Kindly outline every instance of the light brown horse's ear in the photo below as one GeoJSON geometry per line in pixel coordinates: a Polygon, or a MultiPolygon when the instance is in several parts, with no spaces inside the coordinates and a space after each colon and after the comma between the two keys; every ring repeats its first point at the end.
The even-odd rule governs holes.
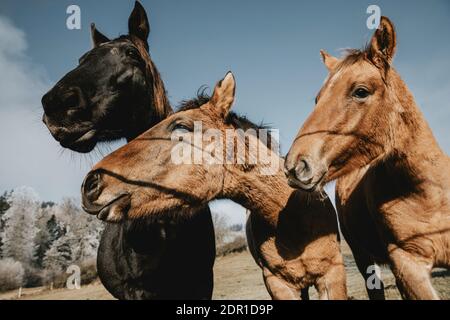
{"type": "Polygon", "coordinates": [[[150,28],[148,18],[145,10],[138,0],[137,2],[136,0],[134,8],[129,18],[128,25],[129,30],[129,34],[137,37],[146,43],[150,32],[150,28]]]}
{"type": "Polygon", "coordinates": [[[392,61],[395,54],[396,46],[396,34],[394,26],[392,22],[386,17],[382,16],[380,21],[380,25],[374,34],[371,40],[370,46],[367,53],[369,58],[373,63],[379,67],[385,67],[386,63],[390,65],[392,61]]]}
{"type": "Polygon", "coordinates": [[[236,84],[234,76],[232,72],[228,72],[224,78],[218,82],[214,90],[214,92],[210,102],[211,102],[213,108],[220,113],[221,116],[224,117],[228,114],[233,104],[235,95],[235,90],[236,84]]]}
{"type": "Polygon", "coordinates": [[[97,47],[103,43],[109,42],[110,40],[104,35],[97,30],[95,24],[93,23],[91,23],[91,36],[92,42],[94,47],[97,47]]]}
{"type": "Polygon", "coordinates": [[[330,72],[336,67],[339,61],[339,59],[329,54],[324,50],[320,50],[320,55],[321,53],[322,60],[325,65],[330,72]]]}

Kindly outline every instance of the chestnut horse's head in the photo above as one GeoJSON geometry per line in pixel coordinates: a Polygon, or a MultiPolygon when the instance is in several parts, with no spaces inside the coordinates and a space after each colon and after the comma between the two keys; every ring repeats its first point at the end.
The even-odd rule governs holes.
{"type": "Polygon", "coordinates": [[[325,184],[359,167],[367,165],[383,156],[390,147],[393,137],[393,128],[398,120],[402,110],[398,99],[412,99],[406,91],[399,87],[399,77],[391,66],[396,47],[396,36],[393,24],[386,17],[382,17],[380,24],[366,49],[362,51],[352,50],[344,59],[338,59],[321,50],[323,61],[329,71],[329,75],[316,98],[316,106],[296,137],[285,161],[285,171],[291,186],[307,190],[320,189],[325,184]],[[400,88],[404,94],[399,98],[400,88]]]}
{"type": "Polygon", "coordinates": [[[177,148],[192,147],[191,151],[207,152],[195,140],[195,135],[211,128],[222,132],[229,128],[233,128],[233,123],[228,121],[230,115],[229,111],[234,100],[235,82],[233,75],[229,72],[226,77],[218,83],[211,98],[196,103],[202,106],[190,106],[170,116],[126,145],[106,157],[96,165],[86,177],[82,187],[82,199],[84,210],[99,217],[97,218],[111,222],[118,222],[125,218],[135,219],[142,217],[154,217],[163,212],[179,211],[185,209],[196,208],[207,203],[218,195],[222,190],[225,173],[223,164],[217,163],[207,164],[203,163],[180,163],[174,160],[174,152],[178,154],[177,148]],[[201,132],[195,132],[196,123],[201,123],[202,127],[201,132]]]}
{"type": "Polygon", "coordinates": [[[90,152],[99,141],[107,141],[122,138],[132,139],[147,129],[155,122],[154,118],[162,117],[168,107],[164,87],[157,71],[150,59],[147,40],[150,30],[146,12],[137,1],[129,19],[129,35],[110,40],[96,29],[95,24],[91,26],[92,39],[94,48],[82,56],[77,67],[62,78],[42,99],[42,103],[44,110],[43,120],[53,136],[64,147],[80,152],[90,152]]]}

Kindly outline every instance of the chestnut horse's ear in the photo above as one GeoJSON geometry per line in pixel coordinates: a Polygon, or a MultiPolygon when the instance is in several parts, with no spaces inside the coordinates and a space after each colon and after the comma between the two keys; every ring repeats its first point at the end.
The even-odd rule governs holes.
{"type": "Polygon", "coordinates": [[[390,20],[386,17],[382,16],[380,21],[380,25],[371,39],[370,46],[367,53],[369,58],[376,66],[381,67],[385,67],[386,63],[390,65],[392,61],[395,54],[396,46],[396,34],[394,26],[390,20]]]}
{"type": "Polygon", "coordinates": [[[148,18],[145,10],[138,0],[137,2],[136,0],[134,8],[129,18],[128,25],[129,30],[129,34],[137,37],[146,43],[150,32],[150,28],[148,18]]]}
{"type": "Polygon", "coordinates": [[[94,23],[91,23],[91,36],[92,42],[94,47],[97,47],[103,43],[111,41],[108,38],[97,30],[96,27],[94,23]]]}
{"type": "Polygon", "coordinates": [[[330,72],[336,67],[339,61],[339,59],[329,54],[324,50],[320,50],[320,55],[321,53],[322,60],[325,65],[330,72]]]}
{"type": "Polygon", "coordinates": [[[213,108],[219,112],[222,117],[226,117],[230,110],[234,101],[236,84],[234,76],[232,72],[228,72],[224,78],[216,84],[213,95],[210,101],[213,108]]]}

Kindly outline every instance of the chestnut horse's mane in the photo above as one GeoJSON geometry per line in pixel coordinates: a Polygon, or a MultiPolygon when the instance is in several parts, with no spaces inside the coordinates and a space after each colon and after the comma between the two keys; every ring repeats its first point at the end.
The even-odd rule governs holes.
{"type": "MultiPolygon", "coordinates": [[[[225,123],[231,125],[237,129],[247,130],[251,129],[255,130],[258,138],[259,138],[259,130],[263,129],[268,131],[267,140],[265,143],[269,149],[272,139],[270,132],[272,128],[269,125],[262,122],[260,124],[256,124],[248,119],[246,116],[240,115],[232,111],[230,111],[225,119],[225,123]]],[[[196,97],[188,100],[183,100],[180,104],[176,112],[179,112],[199,108],[203,105],[209,102],[211,98],[206,92],[208,88],[205,86],[201,86],[197,92],[196,97]]]]}
{"type": "MultiPolygon", "coordinates": [[[[369,58],[371,53],[370,52],[370,45],[368,44],[362,49],[342,49],[343,57],[338,65],[336,69],[336,71],[338,71],[344,67],[349,66],[359,61],[364,60],[368,61],[368,62],[372,63],[369,58]]],[[[382,59],[384,70],[384,76],[389,69],[390,69],[390,65],[388,61],[380,57],[382,59]]]]}

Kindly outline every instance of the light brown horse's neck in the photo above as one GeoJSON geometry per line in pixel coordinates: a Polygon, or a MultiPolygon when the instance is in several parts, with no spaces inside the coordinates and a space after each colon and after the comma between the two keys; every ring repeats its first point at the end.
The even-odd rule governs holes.
{"type": "Polygon", "coordinates": [[[416,175],[416,180],[419,181],[428,176],[434,172],[445,172],[441,170],[445,168],[447,172],[449,163],[448,158],[439,146],[429,126],[406,85],[395,70],[391,70],[390,74],[391,80],[391,87],[395,95],[394,101],[398,106],[395,118],[395,122],[391,125],[391,137],[390,146],[386,149],[386,153],[383,159],[387,165],[393,166],[397,168],[401,167],[406,172],[416,175]]]}
{"type": "Polygon", "coordinates": [[[275,227],[277,225],[280,212],[285,208],[293,189],[287,183],[284,173],[279,169],[275,175],[261,175],[259,167],[254,167],[249,171],[245,171],[240,168],[232,167],[227,170],[225,178],[223,192],[223,196],[232,200],[240,204],[251,211],[252,213],[260,215],[268,224],[275,227]]]}

